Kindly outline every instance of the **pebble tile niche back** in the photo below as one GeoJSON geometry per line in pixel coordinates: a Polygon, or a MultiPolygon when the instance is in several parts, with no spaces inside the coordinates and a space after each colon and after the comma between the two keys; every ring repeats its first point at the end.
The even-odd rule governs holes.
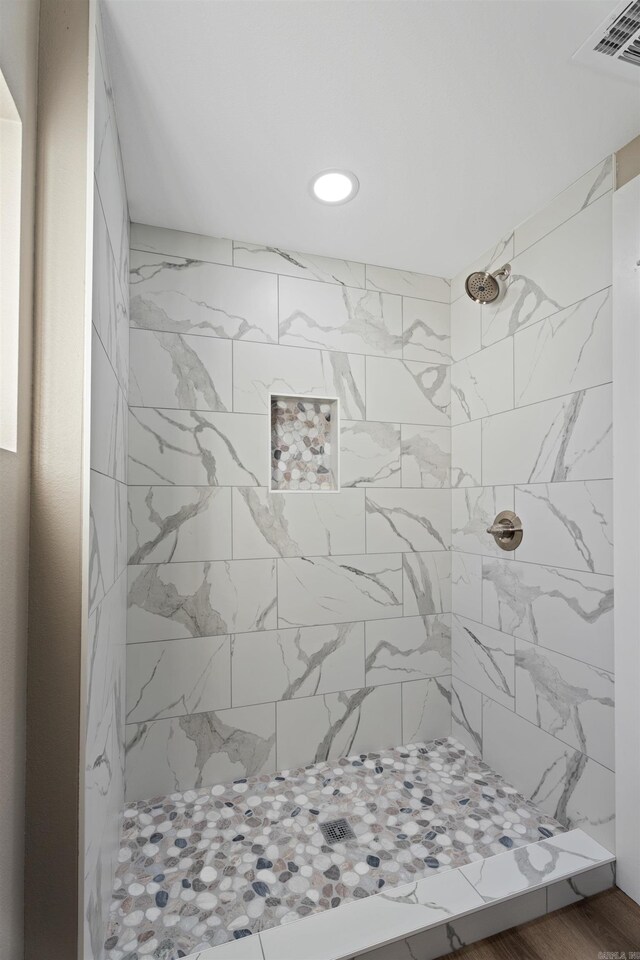
{"type": "Polygon", "coordinates": [[[270,490],[280,492],[319,492],[330,493],[339,491],[339,417],[338,400],[335,398],[270,394],[270,490]]]}

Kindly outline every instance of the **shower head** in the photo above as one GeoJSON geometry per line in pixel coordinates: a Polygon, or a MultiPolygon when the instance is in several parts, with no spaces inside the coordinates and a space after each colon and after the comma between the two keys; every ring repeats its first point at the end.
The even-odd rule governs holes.
{"type": "Polygon", "coordinates": [[[481,271],[475,272],[469,275],[465,282],[465,290],[468,296],[476,302],[482,304],[494,302],[500,296],[501,290],[498,280],[506,280],[510,274],[511,269],[509,264],[505,264],[498,270],[493,273],[481,271]]]}

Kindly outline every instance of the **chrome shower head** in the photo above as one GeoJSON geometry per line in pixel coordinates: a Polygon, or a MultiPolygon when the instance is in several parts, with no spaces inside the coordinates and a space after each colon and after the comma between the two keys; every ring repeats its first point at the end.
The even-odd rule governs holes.
{"type": "Polygon", "coordinates": [[[468,296],[477,303],[484,304],[493,302],[500,296],[501,290],[498,280],[506,280],[510,274],[511,269],[509,264],[506,264],[493,273],[481,271],[475,272],[469,275],[465,282],[465,290],[468,296]]]}

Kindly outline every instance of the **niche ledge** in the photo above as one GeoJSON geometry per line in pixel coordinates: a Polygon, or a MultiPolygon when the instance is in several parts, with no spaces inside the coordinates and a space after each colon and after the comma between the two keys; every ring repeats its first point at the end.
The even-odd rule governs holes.
{"type": "Polygon", "coordinates": [[[299,493],[334,493],[339,491],[339,411],[337,398],[275,394],[270,394],[269,443],[270,471],[270,488],[272,492],[299,493]]]}

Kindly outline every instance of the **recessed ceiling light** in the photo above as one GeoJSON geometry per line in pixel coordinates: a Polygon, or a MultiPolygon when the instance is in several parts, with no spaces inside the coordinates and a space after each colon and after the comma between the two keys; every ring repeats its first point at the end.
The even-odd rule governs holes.
{"type": "Polygon", "coordinates": [[[321,202],[334,205],[344,203],[352,199],[358,193],[359,185],[357,177],[351,172],[339,170],[327,170],[314,177],[310,186],[312,196],[321,202]]]}

